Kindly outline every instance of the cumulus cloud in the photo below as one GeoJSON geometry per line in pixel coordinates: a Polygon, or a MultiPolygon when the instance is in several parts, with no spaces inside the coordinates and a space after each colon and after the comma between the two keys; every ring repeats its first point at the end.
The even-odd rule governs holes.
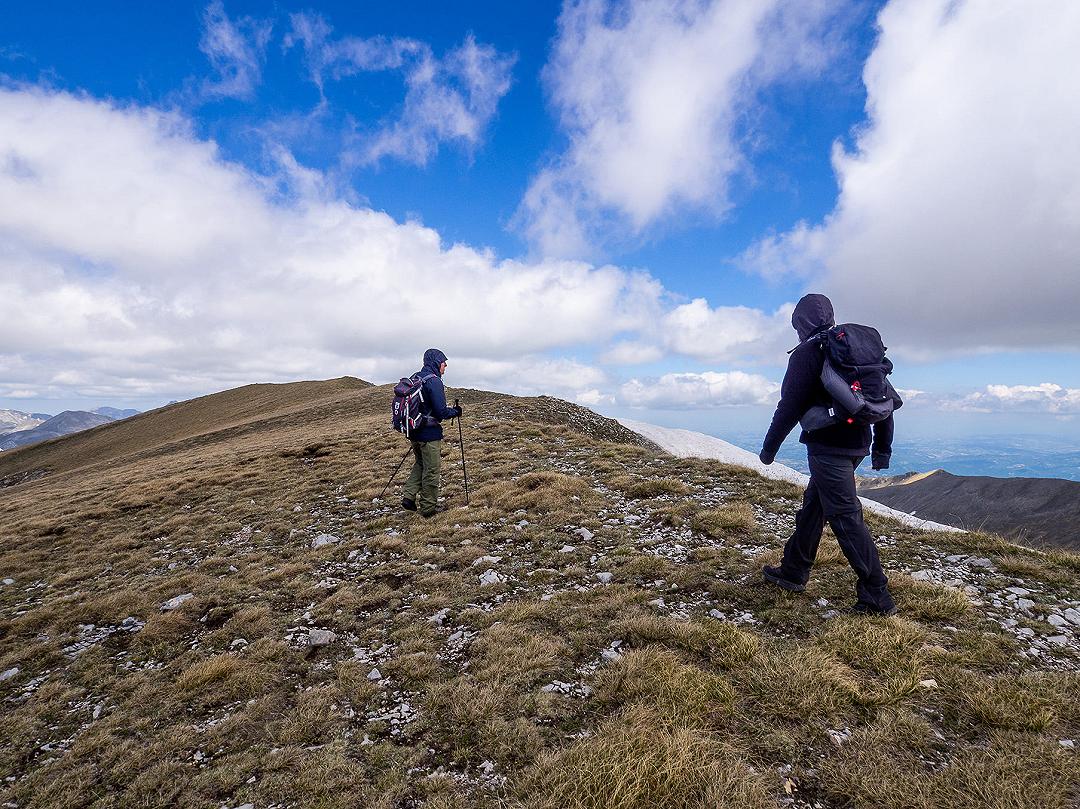
{"type": "Polygon", "coordinates": [[[203,16],[203,32],[200,42],[200,50],[204,53],[217,74],[216,79],[203,81],[202,94],[209,98],[235,98],[245,100],[251,99],[260,83],[266,47],[270,38],[272,24],[268,21],[245,17],[234,21],[227,16],[222,0],[215,0],[206,7],[203,16]]]}
{"type": "Polygon", "coordinates": [[[468,35],[461,45],[438,57],[427,43],[407,38],[333,36],[333,30],[322,16],[312,13],[291,14],[291,29],[285,39],[285,48],[302,47],[311,80],[325,96],[327,81],[337,81],[369,71],[400,71],[407,90],[398,116],[385,120],[375,131],[359,133],[351,157],[359,165],[371,165],[389,156],[423,166],[432,158],[441,142],[455,142],[472,149],[481,143],[485,130],[495,115],[499,102],[511,87],[511,71],[517,57],[502,53],[468,35]]]}
{"type": "Polygon", "coordinates": [[[567,0],[559,20],[558,34],[544,76],[553,105],[569,141],[568,149],[536,174],[517,213],[520,226],[544,254],[581,255],[602,230],[638,234],[684,207],[720,214],[729,206],[728,182],[743,160],[738,128],[740,117],[763,85],[802,70],[821,68],[832,41],[823,30],[847,4],[777,0],[683,0],[661,3],[650,0],[567,0]]]}
{"type": "Polygon", "coordinates": [[[188,121],[175,114],[29,87],[0,89],[0,291],[6,314],[0,321],[0,368],[9,387],[101,395],[203,392],[257,380],[269,381],[350,373],[386,381],[409,370],[432,341],[457,359],[453,381],[528,392],[565,391],[570,395],[606,386],[606,378],[593,367],[552,358],[552,352],[608,343],[660,317],[662,286],[649,275],[570,261],[511,262],[463,245],[444,245],[436,231],[336,199],[304,172],[264,177],[223,159],[213,144],[196,138],[188,121]],[[280,183],[294,183],[293,194],[278,194],[280,183]]]}
{"type": "Polygon", "coordinates": [[[661,409],[700,409],[716,407],[747,405],[773,405],[777,400],[781,385],[762,376],[738,371],[723,373],[708,371],[701,373],[678,373],[666,374],[656,379],[639,380],[634,378],[622,385],[619,390],[618,402],[634,407],[661,409]]]}
{"type": "Polygon", "coordinates": [[[942,402],[942,409],[976,412],[1046,413],[1056,415],[1080,415],[1080,389],[1066,388],[1055,383],[1045,382],[1038,385],[1016,385],[990,384],[985,389],[960,398],[947,399],[942,402]]]}
{"type": "Polygon", "coordinates": [[[1076,71],[1076,33],[1080,28],[1080,5],[1069,0],[1050,0],[1035,7],[982,0],[891,0],[879,15],[880,37],[864,71],[868,116],[851,151],[836,145],[833,160],[841,190],[835,210],[819,225],[807,223],[765,241],[746,253],[746,263],[768,273],[801,272],[825,288],[838,306],[874,323],[909,350],[941,352],[986,347],[1078,347],[1080,339],[1076,302],[1080,300],[1080,137],[1080,96],[1069,79],[1076,71]]]}
{"type": "Polygon", "coordinates": [[[674,353],[707,361],[737,361],[752,358],[776,364],[787,349],[797,340],[791,326],[791,314],[794,308],[793,304],[787,304],[771,314],[744,306],[711,307],[705,299],[700,298],[676,307],[664,316],[661,329],[665,346],[674,353]]]}

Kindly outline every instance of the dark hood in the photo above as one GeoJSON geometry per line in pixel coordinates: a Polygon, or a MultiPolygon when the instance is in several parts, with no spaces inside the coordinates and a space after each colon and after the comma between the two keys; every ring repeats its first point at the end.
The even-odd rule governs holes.
{"type": "Polygon", "coordinates": [[[439,366],[448,359],[440,349],[432,348],[426,351],[424,355],[424,367],[436,374],[439,374],[439,366]]]}
{"type": "Polygon", "coordinates": [[[792,325],[797,332],[800,342],[804,341],[816,334],[834,325],[834,311],[831,301],[826,296],[819,294],[808,294],[801,298],[794,309],[791,319],[792,325]]]}

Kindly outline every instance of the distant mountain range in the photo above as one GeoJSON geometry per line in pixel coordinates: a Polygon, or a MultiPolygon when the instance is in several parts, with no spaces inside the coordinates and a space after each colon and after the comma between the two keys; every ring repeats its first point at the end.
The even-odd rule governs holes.
{"type": "Polygon", "coordinates": [[[0,449],[7,450],[70,434],[111,422],[113,419],[107,416],[83,411],[65,411],[29,429],[19,430],[0,437],[0,449]]]}
{"type": "Polygon", "coordinates": [[[133,409],[119,409],[105,406],[97,408],[88,412],[106,416],[113,420],[119,420],[137,415],[140,411],[133,409]]]}
{"type": "Polygon", "coordinates": [[[51,417],[49,414],[37,413],[29,413],[13,410],[0,410],[0,436],[16,431],[33,429],[51,417]]]}
{"type": "Polygon", "coordinates": [[[70,434],[138,414],[138,410],[101,407],[91,411],[65,411],[55,416],[38,413],[27,413],[11,410],[0,410],[0,450],[7,450],[70,434]]]}
{"type": "Polygon", "coordinates": [[[1026,545],[1048,546],[1080,550],[1080,482],[1050,478],[1006,478],[954,475],[942,469],[925,473],[915,473],[894,477],[860,480],[859,495],[886,505],[921,517],[967,529],[993,532],[1026,545]]]}

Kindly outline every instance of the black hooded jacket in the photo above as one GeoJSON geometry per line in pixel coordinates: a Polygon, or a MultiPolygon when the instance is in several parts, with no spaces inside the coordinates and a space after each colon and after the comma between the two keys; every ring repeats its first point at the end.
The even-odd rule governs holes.
{"type": "MultiPolygon", "coordinates": [[[[821,341],[813,338],[834,325],[834,312],[830,301],[825,295],[809,294],[799,301],[792,315],[792,324],[799,336],[800,344],[791,354],[781,390],[781,397],[763,443],[762,454],[773,458],[784,440],[806,411],[814,405],[831,403],[831,399],[820,379],[824,361],[824,353],[821,341]]],[[[802,431],[799,440],[807,446],[808,455],[823,454],[863,457],[873,452],[875,467],[888,468],[894,429],[893,416],[874,425],[873,429],[864,425],[842,423],[812,432],[802,431]]]]}

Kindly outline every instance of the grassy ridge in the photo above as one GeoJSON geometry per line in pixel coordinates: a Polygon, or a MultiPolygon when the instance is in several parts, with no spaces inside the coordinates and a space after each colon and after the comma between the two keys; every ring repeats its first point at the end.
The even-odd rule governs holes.
{"type": "MultiPolygon", "coordinates": [[[[1059,742],[1080,736],[1080,683],[1073,646],[1036,658],[989,614],[992,598],[907,576],[953,555],[979,555],[992,563],[974,582],[994,593],[1020,576],[1063,599],[1078,599],[1076,556],[1026,551],[986,535],[928,535],[871,517],[903,616],[878,622],[835,614],[852,596],[854,576],[828,537],[806,597],[764,586],[756,572],[779,553],[799,496],[795,489],[716,462],[676,460],[613,424],[560,401],[465,393],[472,505],[425,522],[374,499],[405,449],[386,427],[388,389],[338,380],[234,391],[0,458],[0,478],[43,469],[46,477],[1,489],[0,576],[15,580],[0,590],[0,671],[19,670],[0,685],[0,800],[22,806],[161,806],[698,807],[731,806],[1066,807],[1077,800],[1077,753],[1059,742]],[[328,646],[311,648],[304,641],[313,628],[336,633],[328,646]],[[186,592],[193,597],[171,612],[159,605],[186,592]],[[313,550],[321,533],[338,539],[313,550]]],[[[444,444],[444,494],[455,507],[462,497],[457,445],[444,444]]]]}

